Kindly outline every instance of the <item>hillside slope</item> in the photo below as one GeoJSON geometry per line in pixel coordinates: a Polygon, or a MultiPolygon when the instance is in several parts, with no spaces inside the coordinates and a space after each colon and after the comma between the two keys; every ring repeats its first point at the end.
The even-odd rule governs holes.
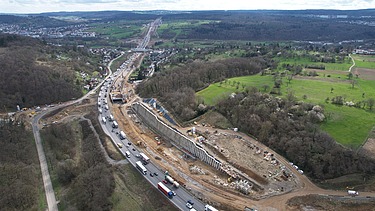
{"type": "Polygon", "coordinates": [[[0,78],[3,78],[0,82],[0,110],[14,110],[18,104],[21,108],[65,101],[82,95],[80,84],[76,77],[76,73],[81,71],[88,72],[96,70],[95,63],[88,60],[89,56],[84,50],[66,47],[50,46],[36,39],[12,35],[0,35],[0,78]]]}

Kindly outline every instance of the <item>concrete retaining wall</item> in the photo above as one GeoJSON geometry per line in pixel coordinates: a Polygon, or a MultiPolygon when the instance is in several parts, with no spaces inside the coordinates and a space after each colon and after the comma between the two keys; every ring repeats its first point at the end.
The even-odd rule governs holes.
{"type": "Polygon", "coordinates": [[[147,107],[141,103],[134,103],[132,107],[138,116],[149,126],[154,129],[154,130],[165,138],[168,138],[172,143],[174,145],[179,148],[183,151],[189,153],[194,156],[219,170],[222,164],[223,163],[211,155],[198,144],[194,142],[184,135],[175,129],[166,124],[162,121],[151,111],[147,107]]]}

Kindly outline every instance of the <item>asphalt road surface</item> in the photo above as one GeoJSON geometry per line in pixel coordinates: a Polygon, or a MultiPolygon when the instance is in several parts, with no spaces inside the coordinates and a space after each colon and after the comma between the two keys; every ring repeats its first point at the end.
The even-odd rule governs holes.
{"type": "Polygon", "coordinates": [[[45,155],[41,141],[38,125],[38,120],[46,114],[44,113],[40,114],[38,114],[33,120],[32,125],[34,136],[36,144],[41,169],[43,182],[47,201],[48,209],[48,210],[52,211],[56,211],[58,210],[55,196],[48,169],[48,167],[45,155]]]}
{"type": "MultiPolygon", "coordinates": [[[[136,168],[136,161],[141,161],[141,158],[136,157],[141,151],[129,140],[126,138],[122,139],[120,136],[121,128],[115,128],[113,123],[116,119],[111,120],[109,117],[111,115],[110,108],[105,102],[110,103],[109,94],[110,90],[109,88],[114,80],[113,81],[110,77],[103,85],[98,98],[98,102],[100,102],[100,106],[97,108],[101,110],[101,112],[98,118],[104,131],[111,137],[113,143],[117,146],[124,156],[126,151],[130,152],[130,157],[126,159],[136,168]],[[103,119],[104,116],[105,122],[103,119]]],[[[186,206],[187,200],[192,200],[194,203],[193,207],[197,210],[202,211],[205,205],[200,201],[196,199],[185,189],[183,187],[175,188],[172,184],[168,183],[169,184],[165,184],[170,190],[175,192],[177,195],[170,199],[173,204],[182,210],[191,210],[186,206]]],[[[149,182],[156,188],[158,183],[163,181],[165,178],[165,172],[158,166],[152,163],[149,163],[143,166],[147,169],[147,174],[143,174],[140,170],[139,172],[145,177],[145,179],[149,182]],[[154,173],[159,174],[155,177],[154,173]]],[[[114,75],[121,75],[120,72],[114,75]]]]}

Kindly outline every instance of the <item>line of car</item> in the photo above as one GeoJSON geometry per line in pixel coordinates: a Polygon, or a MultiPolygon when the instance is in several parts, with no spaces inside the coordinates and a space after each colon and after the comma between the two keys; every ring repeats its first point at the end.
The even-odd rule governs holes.
{"type": "MultiPolygon", "coordinates": [[[[109,125],[105,123],[108,121],[107,120],[110,122],[114,122],[115,120],[113,117],[113,115],[109,113],[109,110],[107,98],[108,89],[112,80],[113,79],[107,79],[105,84],[103,85],[101,90],[100,93],[98,101],[98,107],[100,115],[106,120],[102,122],[105,124],[103,125],[109,125]],[[103,95],[104,92],[104,97],[103,95]]],[[[119,126],[115,127],[112,126],[112,128],[111,132],[116,134],[116,135],[120,140],[120,141],[116,143],[119,148],[124,148],[124,144],[129,150],[125,151],[125,156],[130,160],[131,151],[132,151],[136,152],[136,150],[133,146],[130,151],[130,147],[132,144],[129,140],[126,145],[123,141],[121,144],[121,140],[122,140],[126,139],[126,135],[124,132],[117,129],[118,127],[119,126]]],[[[185,205],[189,210],[190,211],[196,211],[193,206],[194,204],[195,203],[191,200],[187,200],[185,205]]],[[[155,177],[158,177],[159,174],[156,172],[150,172],[149,174],[151,178],[155,177]]],[[[134,156],[139,159],[141,159],[141,158],[140,154],[135,154],[134,156]]],[[[174,197],[178,194],[173,190],[171,190],[171,191],[174,197]]],[[[165,184],[168,184],[168,181],[164,180],[161,181],[165,184]]],[[[149,171],[155,167],[151,167],[153,168],[148,168],[149,171]]],[[[148,164],[143,162],[144,166],[148,164]]],[[[182,202],[180,200],[180,207],[182,202]]]]}

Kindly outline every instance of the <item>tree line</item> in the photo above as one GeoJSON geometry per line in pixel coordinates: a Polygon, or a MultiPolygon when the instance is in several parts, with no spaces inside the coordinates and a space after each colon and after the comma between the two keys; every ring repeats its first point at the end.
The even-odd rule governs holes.
{"type": "Polygon", "coordinates": [[[165,21],[193,21],[198,19],[203,20],[211,20],[211,22],[183,29],[184,33],[177,34],[173,29],[167,30],[160,34],[161,37],[167,39],[175,38],[180,39],[193,39],[226,40],[241,40],[264,41],[310,40],[317,41],[357,40],[358,39],[372,39],[374,35],[373,29],[365,25],[355,24],[350,23],[351,18],[344,21],[337,19],[329,19],[315,18],[299,15],[293,15],[282,13],[278,14],[269,12],[255,12],[249,11],[237,12],[217,11],[215,12],[198,13],[202,16],[197,16],[197,13],[185,14],[176,14],[162,17],[165,21]],[[216,16],[212,15],[216,12],[216,16]]]}
{"type": "Polygon", "coordinates": [[[3,121],[0,124],[0,203],[1,210],[37,210],[40,208],[38,204],[39,202],[39,196],[45,194],[40,192],[40,188],[43,184],[40,175],[40,169],[38,157],[33,138],[33,134],[25,128],[23,124],[18,125],[11,121],[7,123],[3,121]]]}
{"type": "Polygon", "coordinates": [[[137,88],[137,93],[143,97],[157,97],[162,103],[163,101],[166,108],[177,115],[184,121],[191,119],[199,114],[197,101],[195,99],[195,92],[207,87],[209,84],[223,80],[227,78],[254,74],[258,73],[263,69],[267,67],[267,61],[261,57],[257,57],[255,58],[235,58],[210,62],[195,61],[189,64],[174,67],[174,68],[156,73],[153,77],[140,84],[137,88]]]}

